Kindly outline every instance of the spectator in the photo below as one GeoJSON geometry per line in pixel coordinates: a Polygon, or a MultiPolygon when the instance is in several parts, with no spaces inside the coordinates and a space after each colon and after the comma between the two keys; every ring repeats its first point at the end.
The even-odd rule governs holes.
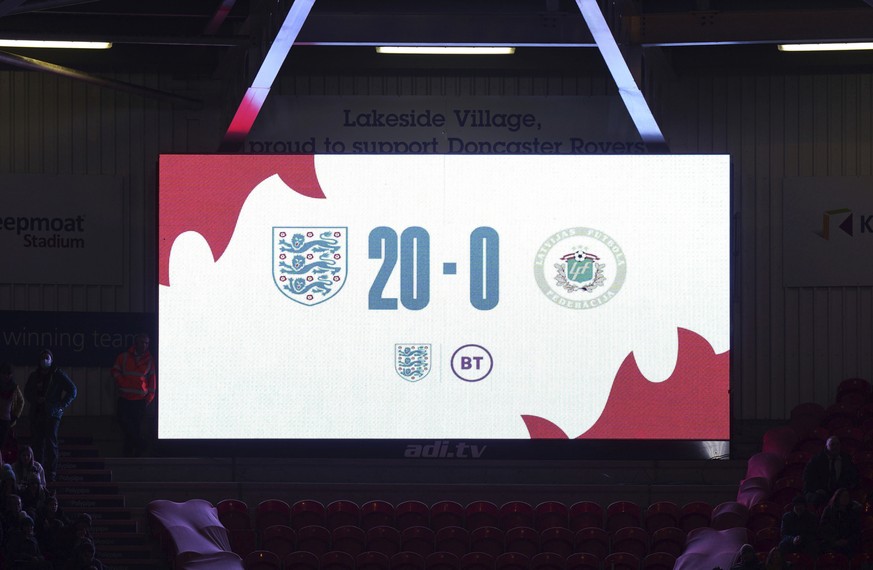
{"type": "Polygon", "coordinates": [[[20,490],[20,495],[22,502],[22,508],[31,518],[36,519],[38,512],[44,505],[47,494],[46,488],[40,485],[38,480],[33,477],[26,479],[26,483],[20,490]]]}
{"type": "Polygon", "coordinates": [[[861,530],[860,506],[852,500],[848,490],[843,488],[836,491],[823,511],[821,521],[821,530],[826,551],[833,551],[845,554],[851,558],[857,551],[861,530]]]}
{"type": "Polygon", "coordinates": [[[46,486],[46,478],[43,466],[39,462],[35,460],[33,450],[29,445],[23,445],[19,447],[18,459],[13,466],[14,471],[19,491],[26,488],[30,479],[36,479],[41,488],[46,486]]]}
{"type": "Polygon", "coordinates": [[[35,533],[43,551],[47,555],[57,560],[57,550],[61,535],[66,527],[69,523],[63,513],[59,508],[59,504],[56,496],[52,494],[48,494],[44,502],[42,508],[39,509],[35,521],[35,533]]]}
{"type": "Polygon", "coordinates": [[[814,558],[819,554],[820,548],[819,525],[818,517],[807,509],[807,502],[804,494],[800,494],[793,499],[792,509],[783,515],[781,525],[781,538],[779,547],[783,553],[800,552],[806,553],[814,558]]]}
{"type": "Polygon", "coordinates": [[[859,473],[850,455],[841,451],[840,441],[837,436],[831,436],[826,442],[826,449],[813,457],[805,467],[803,473],[804,492],[807,496],[807,500],[816,505],[820,505],[824,503],[840,488],[854,489],[859,483],[859,473]]]}
{"type": "Polygon", "coordinates": [[[19,528],[8,537],[6,547],[6,560],[12,562],[11,567],[15,569],[30,570],[52,570],[52,564],[43,557],[38,543],[34,534],[34,522],[25,512],[20,515],[19,528]]]}
{"type": "MultiPolygon", "coordinates": [[[[12,466],[4,462],[2,452],[0,450],[0,500],[4,501],[7,495],[15,493],[17,489],[15,473],[12,466]]],[[[2,501],[0,504],[4,504],[2,501]]]]}
{"type": "Polygon", "coordinates": [[[90,532],[91,524],[91,517],[86,513],[82,513],[76,517],[71,525],[67,525],[58,535],[56,544],[55,553],[58,560],[66,561],[72,558],[76,545],[81,541],[86,539],[93,542],[93,538],[90,532]]]}
{"type": "Polygon", "coordinates": [[[77,388],[67,374],[57,367],[52,352],[47,348],[40,352],[37,369],[30,374],[24,391],[26,401],[30,405],[31,431],[36,459],[45,467],[47,480],[55,481],[58,459],[58,430],[63,413],[75,399],[77,395],[77,388]]]}
{"type": "Polygon", "coordinates": [[[132,346],[126,351],[118,355],[112,368],[111,372],[115,380],[118,397],[117,402],[117,415],[123,434],[123,451],[125,456],[129,457],[141,455],[145,450],[145,443],[142,436],[143,422],[147,408],[154,400],[156,388],[156,373],[154,361],[149,351],[150,338],[146,333],[140,333],[136,337],[132,346]]]}
{"type": "Polygon", "coordinates": [[[3,510],[0,514],[0,525],[2,525],[4,532],[4,541],[8,540],[11,532],[16,531],[19,527],[19,522],[22,511],[22,503],[20,497],[14,493],[7,496],[3,506],[3,510]]]}
{"type": "Polygon", "coordinates": [[[93,541],[87,539],[83,539],[76,544],[72,557],[64,567],[64,570],[102,570],[106,567],[95,557],[96,551],[93,541]]]}
{"type": "Polygon", "coordinates": [[[757,557],[754,547],[750,544],[744,544],[737,553],[734,564],[731,566],[731,570],[762,570],[761,564],[757,557]]]}
{"type": "Polygon", "coordinates": [[[0,365],[0,450],[5,444],[8,432],[14,426],[24,407],[24,398],[20,388],[16,383],[13,376],[13,366],[9,363],[5,362],[0,365]]]}

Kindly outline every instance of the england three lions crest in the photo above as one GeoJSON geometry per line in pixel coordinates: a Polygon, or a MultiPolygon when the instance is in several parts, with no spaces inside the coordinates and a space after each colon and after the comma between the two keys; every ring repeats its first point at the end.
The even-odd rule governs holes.
{"type": "Polygon", "coordinates": [[[410,382],[416,382],[427,376],[431,369],[431,344],[395,344],[395,370],[400,377],[410,382]]]}
{"type": "Polygon", "coordinates": [[[272,267],[274,281],[279,290],[288,298],[304,305],[311,306],[327,301],[333,297],[342,289],[347,277],[347,227],[273,227],[273,250],[272,267]]]}

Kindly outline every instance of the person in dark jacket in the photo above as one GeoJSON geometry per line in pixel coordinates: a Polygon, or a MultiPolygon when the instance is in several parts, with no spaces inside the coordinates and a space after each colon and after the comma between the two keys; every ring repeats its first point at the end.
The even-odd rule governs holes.
{"type": "Polygon", "coordinates": [[[7,435],[10,429],[14,426],[24,407],[24,399],[21,390],[14,380],[12,364],[5,362],[0,365],[0,450],[4,447],[7,435]]]}
{"type": "Polygon", "coordinates": [[[48,348],[40,352],[37,370],[31,373],[26,384],[24,393],[25,399],[30,406],[31,430],[35,457],[44,467],[48,481],[54,481],[56,477],[58,458],[58,431],[61,419],[65,411],[77,396],[77,387],[66,373],[57,367],[52,353],[48,348]]]}
{"type": "Polygon", "coordinates": [[[858,550],[861,532],[861,508],[859,504],[853,501],[848,489],[837,489],[822,513],[821,520],[821,530],[826,551],[841,552],[851,558],[858,550]]]}
{"type": "Polygon", "coordinates": [[[804,494],[800,494],[793,499],[792,509],[783,515],[780,529],[781,535],[779,547],[783,554],[794,552],[803,552],[815,558],[820,552],[819,518],[807,508],[807,502],[804,494]]]}
{"type": "Polygon", "coordinates": [[[823,504],[829,500],[837,489],[843,488],[852,489],[856,488],[859,482],[859,473],[849,454],[842,452],[839,437],[831,436],[826,442],[826,449],[813,457],[805,467],[803,473],[804,493],[807,493],[807,500],[817,505],[823,504]]]}

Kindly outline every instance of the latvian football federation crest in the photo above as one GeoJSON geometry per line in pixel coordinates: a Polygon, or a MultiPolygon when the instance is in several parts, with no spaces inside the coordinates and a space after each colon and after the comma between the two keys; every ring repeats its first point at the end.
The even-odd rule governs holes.
{"type": "Polygon", "coordinates": [[[311,306],[327,301],[337,294],[344,284],[347,276],[347,227],[273,227],[273,275],[275,284],[286,297],[304,305],[311,306]]]}
{"type": "Polygon", "coordinates": [[[534,268],[536,281],[542,291],[553,302],[569,309],[588,309],[595,308],[611,300],[623,285],[626,273],[626,260],[623,251],[613,237],[602,231],[585,227],[574,227],[557,232],[543,242],[536,254],[534,268]]]}
{"type": "Polygon", "coordinates": [[[395,370],[400,377],[410,382],[416,382],[427,376],[431,369],[431,344],[395,344],[395,370]]]}

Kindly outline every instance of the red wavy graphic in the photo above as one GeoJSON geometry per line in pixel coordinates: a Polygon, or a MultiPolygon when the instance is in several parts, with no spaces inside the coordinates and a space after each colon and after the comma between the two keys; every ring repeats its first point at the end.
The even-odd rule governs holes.
{"type": "MultiPolygon", "coordinates": [[[[668,379],[660,383],[651,382],[641,373],[632,352],[627,356],[617,372],[605,409],[593,426],[575,439],[660,439],[723,440],[729,439],[729,350],[718,355],[704,338],[690,330],[678,328],[678,354],[676,367],[668,379]]],[[[522,416],[531,438],[569,438],[562,430],[546,419],[535,416],[522,416]]]]}
{"type": "Polygon", "coordinates": [[[223,255],[234,231],[243,204],[256,185],[276,173],[287,186],[303,196],[321,199],[325,198],[318,181],[312,155],[164,155],[160,157],[159,250],[159,283],[169,286],[169,256],[172,245],[180,234],[187,231],[196,231],[205,238],[216,261],[223,255]]]}

